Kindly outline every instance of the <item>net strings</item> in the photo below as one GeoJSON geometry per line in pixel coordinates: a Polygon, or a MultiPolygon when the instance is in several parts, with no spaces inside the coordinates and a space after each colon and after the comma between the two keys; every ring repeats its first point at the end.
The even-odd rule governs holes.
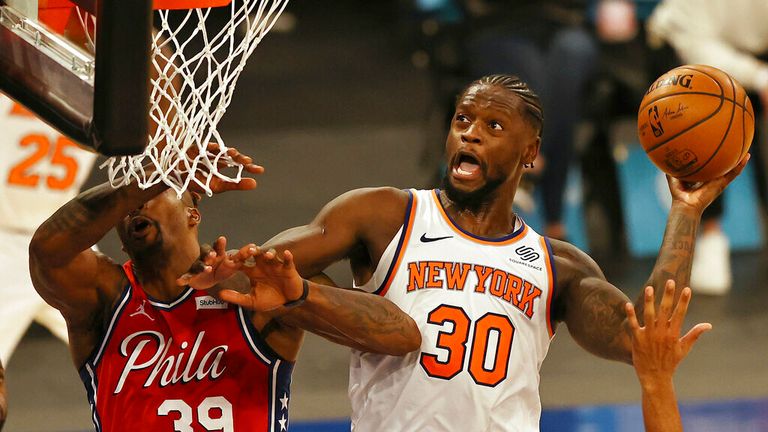
{"type": "MultiPolygon", "coordinates": [[[[145,189],[161,182],[174,189],[179,196],[193,184],[211,195],[210,183],[215,178],[230,182],[239,182],[244,168],[226,154],[227,149],[217,127],[231,101],[235,87],[249,57],[264,37],[272,28],[289,0],[232,0],[231,4],[218,10],[210,9],[193,9],[185,11],[156,10],[157,29],[152,40],[152,72],[149,116],[151,128],[148,146],[141,155],[108,158],[100,167],[107,167],[109,180],[114,188],[134,182],[145,189]],[[209,142],[219,143],[217,151],[209,151],[209,142]],[[229,19],[223,18],[221,9],[229,9],[229,19]]],[[[83,25],[95,26],[95,21],[80,18],[83,25]]]]}

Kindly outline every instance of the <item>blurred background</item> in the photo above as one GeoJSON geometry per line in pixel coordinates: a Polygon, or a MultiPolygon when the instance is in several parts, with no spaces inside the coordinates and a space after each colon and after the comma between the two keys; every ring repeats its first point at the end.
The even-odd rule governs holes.
{"type": "MultiPolygon", "coordinates": [[[[546,113],[542,157],[525,181],[515,209],[538,231],[573,242],[595,258],[615,285],[635,299],[648,275],[661,240],[669,199],[663,177],[649,162],[637,142],[635,124],[638,105],[650,83],[664,71],[683,63],[707,63],[731,73],[749,90],[760,122],[764,121],[761,101],[768,92],[768,33],[761,28],[768,19],[768,2],[740,0],[634,0],[410,0],[326,1],[292,0],[280,21],[252,55],[219,130],[227,143],[252,156],[267,169],[256,191],[227,194],[203,200],[201,239],[211,241],[223,233],[233,245],[263,242],[284,229],[309,222],[322,205],[347,190],[366,186],[437,187],[443,171],[442,150],[455,96],[470,80],[491,72],[519,74],[542,96],[546,113]]],[[[765,161],[759,151],[766,141],[756,136],[749,168],[728,191],[720,207],[706,217],[697,251],[698,278],[688,324],[705,321],[715,325],[683,363],[676,379],[687,431],[768,431],[768,254],[765,249],[765,161]]],[[[561,325],[541,370],[542,430],[618,431],[642,430],[638,388],[632,367],[595,358],[578,347],[561,325]]],[[[86,395],[64,345],[40,327],[34,325],[6,366],[10,407],[6,431],[81,431],[92,429],[86,395]]],[[[350,407],[346,395],[349,350],[311,335],[307,337],[293,377],[291,411],[294,430],[343,430],[350,407]]],[[[125,256],[112,233],[98,246],[120,262],[125,256]]],[[[348,285],[352,279],[343,262],[329,272],[340,285],[348,285]]],[[[86,187],[106,180],[105,173],[95,168],[86,187]]]]}

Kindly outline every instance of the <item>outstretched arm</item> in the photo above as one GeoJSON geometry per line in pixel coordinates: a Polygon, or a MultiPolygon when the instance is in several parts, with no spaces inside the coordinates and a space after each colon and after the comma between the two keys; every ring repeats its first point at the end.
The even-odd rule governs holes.
{"type": "Polygon", "coordinates": [[[683,288],[676,307],[674,304],[675,282],[671,280],[666,284],[658,313],[656,313],[654,303],[654,291],[652,287],[646,287],[644,294],[644,318],[645,326],[640,325],[636,316],[634,307],[630,302],[625,305],[628,322],[628,330],[632,340],[632,354],[634,367],[641,385],[642,395],[642,408],[646,432],[683,432],[673,381],[674,372],[679,364],[687,355],[700,336],[705,332],[711,330],[712,326],[708,323],[697,324],[685,336],[679,337],[691,297],[691,288],[683,288]]]}
{"type": "Polygon", "coordinates": [[[341,289],[302,279],[295,267],[292,252],[286,251],[280,254],[273,250],[262,253],[255,245],[247,245],[238,251],[225,253],[226,238],[218,238],[214,248],[204,259],[205,268],[202,274],[184,276],[179,282],[200,289],[208,289],[222,280],[226,280],[218,286],[226,285],[218,294],[222,300],[239,305],[260,313],[268,313],[282,324],[303,329],[317,334],[337,343],[364,351],[393,355],[403,355],[417,349],[421,343],[420,333],[414,321],[390,301],[375,295],[354,290],[341,289]],[[242,287],[244,281],[238,277],[228,278],[235,270],[247,275],[249,287],[242,287]]]}
{"type": "MultiPolygon", "coordinates": [[[[625,319],[624,306],[628,299],[623,292],[607,281],[599,266],[587,255],[565,242],[552,241],[558,278],[557,296],[554,309],[555,319],[566,323],[571,334],[581,346],[600,357],[631,363],[631,340],[624,330],[625,319]]],[[[664,238],[658,257],[647,284],[658,290],[670,279],[675,280],[678,286],[688,285],[696,234],[702,211],[741,173],[749,158],[747,154],[734,169],[724,176],[696,186],[687,185],[674,178],[668,179],[673,202],[668,218],[664,238]]],[[[642,316],[644,300],[642,295],[635,303],[638,314],[642,316]]]]}

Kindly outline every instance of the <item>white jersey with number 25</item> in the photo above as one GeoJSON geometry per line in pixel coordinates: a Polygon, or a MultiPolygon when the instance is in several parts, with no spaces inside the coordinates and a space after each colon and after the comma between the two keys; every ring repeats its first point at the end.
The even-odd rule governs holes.
{"type": "Polygon", "coordinates": [[[0,146],[2,153],[0,160],[0,229],[31,233],[58,208],[75,196],[88,176],[97,155],[91,152],[83,150],[22,107],[0,93],[0,146]]]}
{"type": "Polygon", "coordinates": [[[423,336],[420,350],[401,357],[352,351],[349,392],[352,405],[352,430],[357,431],[441,431],[538,431],[541,408],[539,396],[539,370],[553,335],[550,309],[555,281],[551,248],[547,240],[519,221],[513,233],[498,239],[481,238],[463,230],[450,219],[439,200],[439,190],[410,190],[411,200],[403,226],[387,247],[372,278],[361,289],[381,295],[395,303],[415,320],[423,336]]]}

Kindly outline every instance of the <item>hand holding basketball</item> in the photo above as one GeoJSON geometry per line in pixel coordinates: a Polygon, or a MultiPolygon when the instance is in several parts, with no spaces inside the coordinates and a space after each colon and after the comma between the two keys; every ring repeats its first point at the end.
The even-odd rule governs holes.
{"type": "Polygon", "coordinates": [[[661,76],[651,85],[642,102],[638,114],[638,133],[640,141],[652,162],[664,172],[685,182],[698,182],[711,180],[720,177],[733,170],[749,150],[754,133],[754,111],[743,87],[727,74],[713,67],[701,65],[686,65],[674,69],[661,76]]]}
{"type": "Polygon", "coordinates": [[[747,152],[732,170],[722,176],[706,182],[691,184],[667,175],[670,192],[674,201],[681,202],[690,206],[700,213],[715,200],[736,177],[742,172],[750,158],[750,156],[747,152]]]}

